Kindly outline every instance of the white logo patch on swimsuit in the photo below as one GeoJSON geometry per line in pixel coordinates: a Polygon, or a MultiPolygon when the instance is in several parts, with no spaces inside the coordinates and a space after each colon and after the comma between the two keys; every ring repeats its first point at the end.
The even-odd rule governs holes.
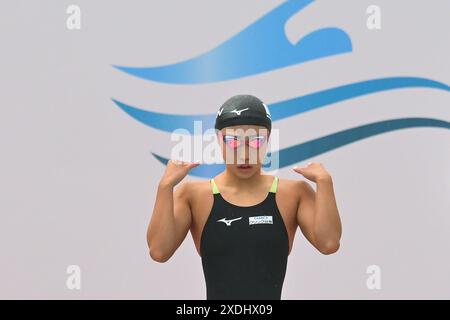
{"type": "Polygon", "coordinates": [[[273,224],[273,220],[272,216],[255,216],[253,217],[249,217],[249,225],[260,224],[273,224]]]}
{"type": "Polygon", "coordinates": [[[226,224],[227,226],[231,226],[231,223],[238,220],[242,219],[242,217],[239,217],[239,218],[227,220],[226,218],[223,218],[217,221],[218,222],[222,222],[226,224]]]}

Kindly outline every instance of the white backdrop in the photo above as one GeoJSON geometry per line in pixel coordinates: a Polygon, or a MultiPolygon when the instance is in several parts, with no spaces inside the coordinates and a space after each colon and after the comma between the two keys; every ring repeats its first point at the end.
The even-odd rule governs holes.
{"type": "MultiPolygon", "coordinates": [[[[364,0],[316,1],[290,18],[284,27],[288,39],[297,39],[316,29],[331,26],[342,29],[351,39],[352,51],[226,81],[186,84],[149,81],[118,70],[113,65],[144,67],[169,65],[199,56],[226,41],[284,2],[280,0],[214,1],[56,1],[4,1],[0,15],[2,101],[0,123],[1,168],[0,235],[0,298],[124,299],[205,299],[205,287],[200,258],[196,252],[190,234],[168,263],[158,264],[149,258],[145,237],[158,183],[165,167],[150,153],[170,157],[170,133],[146,125],[133,119],[111,100],[116,99],[141,109],[174,114],[213,114],[229,96],[240,93],[255,94],[269,105],[282,101],[340,86],[379,78],[400,77],[420,77],[450,85],[449,1],[364,0]],[[377,4],[381,10],[381,30],[369,30],[366,25],[368,5],[377,4]],[[68,30],[66,7],[75,3],[81,10],[81,30],[68,30]],[[66,268],[75,264],[81,269],[81,290],[68,290],[66,268]]],[[[340,251],[330,256],[320,255],[298,231],[289,260],[282,299],[349,298],[368,299],[413,298],[450,298],[450,130],[441,127],[411,127],[365,138],[298,162],[319,161],[331,172],[343,224],[343,236],[340,251]],[[367,286],[367,266],[376,265],[381,268],[381,290],[370,290],[367,286]]],[[[407,87],[354,97],[276,121],[272,125],[280,130],[280,149],[354,127],[385,120],[416,117],[450,121],[450,97],[448,88],[407,87]]],[[[276,173],[282,178],[303,179],[287,166],[276,173]]]]}

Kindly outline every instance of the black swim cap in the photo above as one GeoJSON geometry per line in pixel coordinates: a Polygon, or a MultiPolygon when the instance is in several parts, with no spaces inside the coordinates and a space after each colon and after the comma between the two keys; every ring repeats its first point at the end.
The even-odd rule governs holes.
{"type": "Polygon", "coordinates": [[[228,99],[220,108],[217,114],[215,123],[215,127],[218,131],[225,127],[237,125],[258,125],[263,126],[270,131],[271,129],[271,116],[267,107],[261,100],[254,96],[250,95],[245,95],[236,95],[228,99]]]}

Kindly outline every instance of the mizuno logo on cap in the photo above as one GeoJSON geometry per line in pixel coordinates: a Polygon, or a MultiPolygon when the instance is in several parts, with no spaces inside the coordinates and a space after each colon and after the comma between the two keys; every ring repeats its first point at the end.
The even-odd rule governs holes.
{"type": "Polygon", "coordinates": [[[239,110],[235,109],[229,112],[233,112],[235,113],[239,116],[240,116],[242,112],[247,110],[250,108],[247,108],[239,110]]]}
{"type": "Polygon", "coordinates": [[[263,103],[264,109],[265,107],[266,115],[269,119],[271,119],[271,116],[268,108],[266,104],[263,103]]]}

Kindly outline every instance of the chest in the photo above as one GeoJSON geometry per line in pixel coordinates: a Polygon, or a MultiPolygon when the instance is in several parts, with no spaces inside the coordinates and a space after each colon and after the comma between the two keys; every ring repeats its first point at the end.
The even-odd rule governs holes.
{"type": "MultiPolygon", "coordinates": [[[[283,222],[288,234],[289,241],[291,248],[298,224],[297,223],[296,214],[298,206],[297,196],[290,194],[281,188],[277,192],[275,197],[278,210],[281,219],[274,219],[273,212],[262,210],[249,211],[243,215],[239,210],[235,210],[231,207],[227,207],[220,217],[215,220],[225,219],[222,221],[215,221],[216,225],[214,227],[217,239],[227,237],[238,245],[240,241],[260,241],[265,240],[270,241],[271,229],[275,229],[280,227],[280,222],[283,222]],[[270,224],[270,219],[272,219],[272,224],[270,224]],[[270,239],[262,239],[268,237],[270,239]],[[267,217],[272,215],[272,218],[267,217]]],[[[201,189],[195,194],[191,200],[192,221],[191,232],[197,250],[200,255],[200,241],[207,221],[212,211],[214,202],[214,197],[210,190],[206,189],[203,193],[201,189]]],[[[235,204],[245,205],[237,199],[227,198],[228,202],[236,201],[235,204]]],[[[259,203],[260,198],[256,199],[249,204],[259,203]]]]}

